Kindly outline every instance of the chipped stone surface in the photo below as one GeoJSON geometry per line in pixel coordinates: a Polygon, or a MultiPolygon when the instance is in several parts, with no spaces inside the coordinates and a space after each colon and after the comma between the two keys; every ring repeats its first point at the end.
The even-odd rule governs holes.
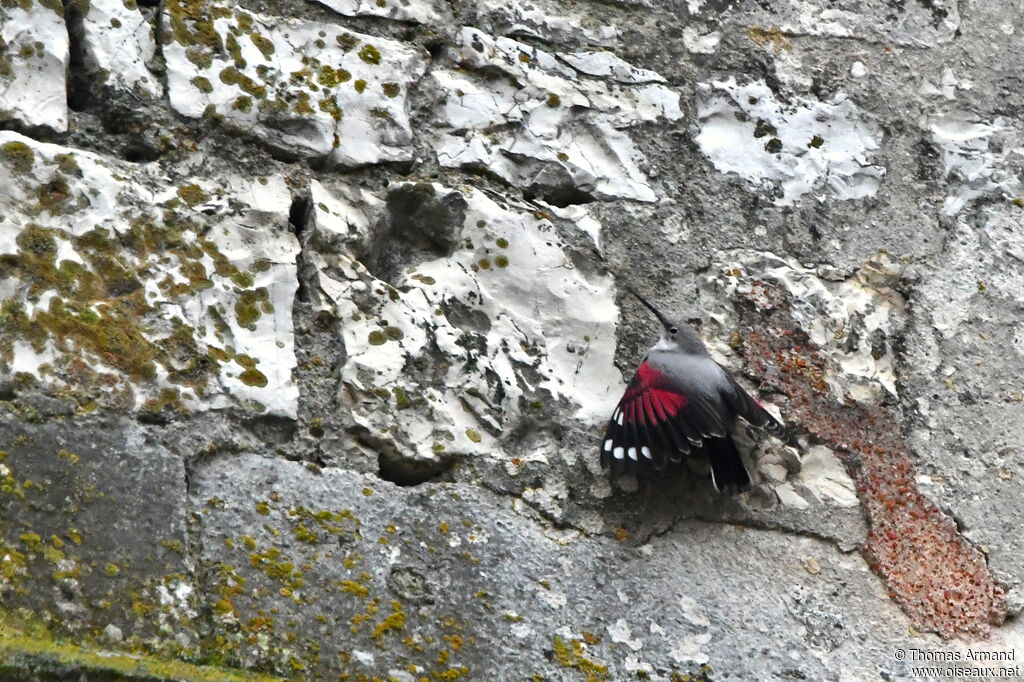
{"type": "Polygon", "coordinates": [[[721,288],[729,298],[739,295],[759,296],[758,288],[767,283],[782,287],[801,304],[794,310],[794,317],[828,361],[831,371],[820,378],[835,395],[860,400],[882,398],[883,394],[896,395],[897,391],[893,346],[905,323],[906,301],[893,287],[901,275],[903,265],[882,254],[868,262],[851,277],[844,277],[829,266],[809,268],[791,260],[782,259],[772,254],[742,251],[719,255],[717,272],[708,284],[721,288]]]}
{"type": "MultiPolygon", "coordinates": [[[[933,47],[953,40],[960,26],[959,4],[952,0],[906,3],[890,3],[883,0],[867,0],[863,2],[824,5],[806,0],[783,0],[750,12],[751,17],[762,20],[755,30],[774,30],[784,34],[829,37],[848,38],[916,47],[933,47]]],[[[689,2],[691,12],[703,17],[721,12],[723,7],[730,7],[721,3],[689,2]]]]}
{"type": "Polygon", "coordinates": [[[405,0],[80,2],[8,0],[0,11],[0,647],[9,676],[259,679],[487,679],[920,680],[895,650],[1021,652],[1024,399],[1022,115],[1019,8],[993,2],[626,2],[405,0]],[[699,459],[647,479],[606,477],[594,451],[604,418],[659,329],[624,284],[698,327],[716,359],[791,430],[784,440],[738,425],[735,436],[756,480],[739,496],[717,496],[699,459]]]}
{"type": "MultiPolygon", "coordinates": [[[[748,292],[737,289],[734,303],[741,319],[732,345],[765,373],[765,383],[776,391],[794,417],[807,428],[809,434],[832,449],[842,460],[849,476],[855,480],[857,495],[869,529],[863,550],[870,567],[887,583],[893,599],[899,602],[918,628],[939,633],[945,638],[988,636],[993,626],[1002,625],[1007,613],[1007,590],[992,570],[981,548],[969,542],[950,516],[919,490],[910,446],[897,423],[897,416],[882,400],[838,394],[826,379],[835,372],[807,327],[799,296],[777,283],[754,281],[748,292]]],[[[796,508],[804,504],[790,485],[781,497],[796,508]]]]}
{"type": "MultiPolygon", "coordinates": [[[[568,415],[592,424],[604,418],[623,386],[610,372],[614,351],[614,326],[617,315],[609,279],[577,267],[550,218],[524,205],[500,205],[480,191],[424,183],[392,186],[385,197],[365,199],[363,211],[344,198],[343,188],[336,196],[317,183],[312,192],[311,238],[325,244],[338,237],[351,245],[316,259],[319,286],[329,309],[342,321],[347,360],[341,371],[344,398],[356,423],[386,451],[401,453],[401,459],[433,460],[483,453],[499,457],[502,435],[523,428],[550,403],[564,402],[568,415]],[[390,240],[418,234],[424,253],[390,254],[390,240]],[[376,244],[360,243],[368,224],[386,225],[389,232],[376,244]],[[425,360],[432,348],[443,353],[443,362],[425,360]]],[[[535,457],[554,456],[550,445],[536,449],[535,457]]]]}
{"type": "Polygon", "coordinates": [[[703,152],[720,171],[735,173],[763,188],[777,205],[793,205],[804,195],[814,191],[819,198],[825,191],[839,199],[856,199],[875,195],[886,169],[869,161],[870,152],[878,148],[880,132],[845,95],[837,95],[830,103],[801,99],[787,103],[780,102],[763,81],[740,84],[731,79],[701,84],[699,109],[700,131],[696,139],[703,152]]]}
{"type": "Polygon", "coordinates": [[[254,134],[282,153],[351,166],[412,159],[412,134],[405,105],[409,87],[419,79],[426,65],[423,53],[408,44],[347,30],[336,24],[316,23],[253,13],[224,4],[208,4],[199,9],[193,4],[176,0],[167,4],[164,18],[169,26],[162,49],[168,65],[168,86],[171,105],[178,113],[196,118],[213,113],[254,134]]]}
{"type": "Polygon", "coordinates": [[[88,0],[86,12],[81,16],[85,63],[103,85],[117,91],[130,91],[144,98],[155,99],[163,96],[163,86],[160,80],[148,67],[157,52],[153,28],[133,0],[88,0]]]}
{"type": "Polygon", "coordinates": [[[434,23],[440,20],[443,16],[445,4],[439,0],[317,0],[317,1],[342,15],[349,16],[372,16],[417,23],[434,23]]]}
{"type": "Polygon", "coordinates": [[[463,70],[434,70],[431,75],[445,100],[439,123],[438,162],[447,167],[483,167],[558,206],[570,202],[574,191],[599,197],[655,201],[656,194],[639,167],[643,158],[624,129],[646,122],[680,119],[679,95],[665,85],[662,77],[650,70],[637,69],[610,53],[581,53],[553,54],[509,38],[495,37],[468,26],[459,31],[455,57],[463,70]],[[486,75],[495,71],[507,77],[499,81],[486,75]]]}
{"type": "Polygon", "coordinates": [[[5,374],[26,373],[48,389],[71,396],[80,409],[116,408],[154,412],[209,409],[241,404],[254,411],[293,416],[296,410],[297,388],[291,376],[294,360],[290,312],[296,288],[295,271],[296,239],[286,230],[291,197],[281,178],[186,179],[179,184],[113,159],[33,140],[14,133],[0,132],[0,182],[8,189],[0,198],[5,216],[0,223],[0,299],[7,331],[0,347],[0,364],[5,374]]]}
{"type": "Polygon", "coordinates": [[[1011,199],[1021,194],[1020,172],[1024,165],[1024,137],[1004,117],[997,117],[991,121],[985,121],[974,113],[963,110],[952,110],[933,117],[930,128],[934,141],[942,152],[942,159],[951,192],[945,200],[944,210],[947,215],[956,215],[968,204],[982,197],[991,196],[1002,199],[1011,199]]]}
{"type": "Polygon", "coordinates": [[[517,38],[530,38],[571,44],[583,39],[587,44],[610,47],[616,44],[622,32],[605,16],[594,16],[577,11],[575,7],[561,2],[545,0],[482,0],[476,4],[477,10],[490,25],[494,26],[494,34],[517,38]]]}
{"type": "Polygon", "coordinates": [[[63,6],[58,2],[38,2],[26,1],[0,5],[0,121],[12,120],[29,127],[44,126],[58,132],[66,131],[68,124],[68,110],[66,100],[66,71],[69,60],[69,42],[63,19],[63,6]]]}
{"type": "Polygon", "coordinates": [[[716,50],[721,40],[721,34],[716,31],[702,31],[695,27],[688,27],[684,29],[684,42],[688,51],[697,54],[713,54],[716,50]]]}

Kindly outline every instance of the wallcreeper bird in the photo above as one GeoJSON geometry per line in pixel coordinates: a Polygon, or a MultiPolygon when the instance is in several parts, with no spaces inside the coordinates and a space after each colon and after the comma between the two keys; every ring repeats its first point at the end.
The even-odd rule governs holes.
{"type": "Polygon", "coordinates": [[[662,470],[667,462],[681,462],[684,457],[704,452],[710,462],[712,482],[717,491],[733,493],[750,485],[750,477],[731,437],[730,430],[738,415],[754,426],[762,427],[778,437],[784,435],[784,427],[753,398],[712,358],[695,330],[686,322],[672,322],[632,288],[625,288],[654,313],[664,328],[660,340],[648,350],[611,417],[601,448],[601,464],[614,472],[640,473],[651,469],[662,470]]]}

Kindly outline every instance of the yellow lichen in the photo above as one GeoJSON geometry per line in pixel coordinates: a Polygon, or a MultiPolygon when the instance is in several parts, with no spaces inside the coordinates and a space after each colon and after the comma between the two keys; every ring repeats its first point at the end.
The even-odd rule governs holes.
{"type": "Polygon", "coordinates": [[[392,613],[383,619],[374,629],[371,635],[372,639],[378,639],[388,632],[403,630],[405,625],[405,617],[400,605],[396,600],[391,602],[392,613]]]}
{"type": "Polygon", "coordinates": [[[70,464],[76,464],[79,460],[79,456],[65,449],[60,449],[57,454],[58,458],[64,460],[70,464]]]}
{"type": "Polygon", "coordinates": [[[608,679],[608,671],[606,666],[600,665],[584,656],[583,644],[578,639],[571,639],[568,643],[556,634],[552,641],[555,662],[565,668],[573,668],[584,674],[586,682],[595,682],[608,679]]]}
{"type": "Polygon", "coordinates": [[[17,661],[17,666],[8,672],[15,675],[17,670],[74,670],[76,677],[103,679],[141,678],[167,680],[188,680],[196,682],[284,682],[282,678],[254,672],[207,665],[197,665],[180,660],[143,654],[139,652],[124,654],[109,651],[107,646],[101,651],[93,650],[79,643],[59,639],[50,633],[46,624],[34,621],[30,622],[5,614],[0,621],[0,659],[10,662],[17,661]]]}
{"type": "Polygon", "coordinates": [[[29,532],[18,535],[20,541],[31,549],[38,549],[41,543],[41,537],[37,534],[32,532],[29,532]]]}
{"type": "Polygon", "coordinates": [[[376,65],[380,63],[381,59],[380,52],[371,44],[367,43],[359,50],[358,55],[363,61],[369,64],[376,65]]]}
{"type": "Polygon", "coordinates": [[[746,32],[748,39],[761,46],[771,45],[773,49],[776,53],[792,49],[792,43],[779,27],[772,27],[766,28],[755,26],[749,26],[746,32]]]}
{"type": "Polygon", "coordinates": [[[207,77],[197,76],[193,78],[189,82],[201,92],[205,94],[209,94],[213,92],[213,86],[207,77]]]}
{"type": "Polygon", "coordinates": [[[369,589],[355,581],[349,580],[343,580],[341,583],[341,588],[343,592],[360,597],[364,597],[368,595],[369,589]]]}
{"type": "Polygon", "coordinates": [[[268,378],[261,372],[254,368],[247,369],[239,375],[239,380],[243,383],[249,386],[264,387],[268,385],[268,378]]]}

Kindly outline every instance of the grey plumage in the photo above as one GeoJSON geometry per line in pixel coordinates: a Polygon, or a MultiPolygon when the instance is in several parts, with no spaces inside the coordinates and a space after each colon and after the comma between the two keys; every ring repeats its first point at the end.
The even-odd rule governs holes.
{"type": "Polygon", "coordinates": [[[710,355],[696,331],[688,323],[671,321],[634,290],[629,289],[663,324],[663,335],[645,356],[614,413],[601,447],[601,463],[616,472],[640,473],[650,468],[661,469],[669,462],[677,462],[700,451],[707,456],[711,466],[713,482],[717,490],[734,491],[748,487],[750,478],[729,433],[738,417],[777,436],[785,432],[783,426],[738,384],[710,355]]]}

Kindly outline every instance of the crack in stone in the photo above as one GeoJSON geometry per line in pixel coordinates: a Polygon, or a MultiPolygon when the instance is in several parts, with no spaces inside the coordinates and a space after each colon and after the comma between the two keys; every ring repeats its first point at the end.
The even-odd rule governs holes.
{"type": "Polygon", "coordinates": [[[557,530],[564,530],[569,529],[577,531],[586,537],[596,537],[602,534],[595,534],[589,533],[581,527],[565,520],[554,517],[551,513],[544,509],[538,504],[527,499],[520,494],[515,492],[497,487],[485,480],[480,480],[479,485],[486,490],[501,497],[508,497],[518,500],[542,518],[550,522],[552,527],[557,530]]]}

